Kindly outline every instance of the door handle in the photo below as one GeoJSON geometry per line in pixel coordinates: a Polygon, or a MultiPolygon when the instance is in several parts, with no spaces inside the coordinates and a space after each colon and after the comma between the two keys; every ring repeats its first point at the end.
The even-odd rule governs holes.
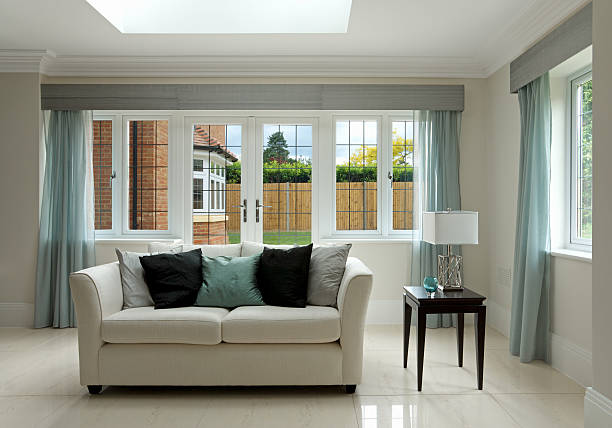
{"type": "Polygon", "coordinates": [[[243,208],[243,222],[247,223],[247,201],[245,198],[243,201],[243,204],[238,205],[234,205],[231,207],[239,207],[243,208]]]}
{"type": "Polygon", "coordinates": [[[256,199],[256,222],[259,223],[260,216],[259,213],[259,209],[262,208],[272,208],[272,206],[267,206],[260,204],[260,200],[258,199],[256,199]]]}

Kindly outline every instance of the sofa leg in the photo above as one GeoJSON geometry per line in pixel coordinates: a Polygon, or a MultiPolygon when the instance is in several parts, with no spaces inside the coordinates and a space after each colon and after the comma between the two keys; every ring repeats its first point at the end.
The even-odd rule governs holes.
{"type": "Polygon", "coordinates": [[[345,391],[347,394],[351,394],[355,393],[356,389],[356,385],[352,384],[353,385],[345,385],[345,391]]]}
{"type": "Polygon", "coordinates": [[[102,387],[101,385],[88,385],[87,387],[89,392],[92,395],[96,395],[101,393],[102,387]]]}

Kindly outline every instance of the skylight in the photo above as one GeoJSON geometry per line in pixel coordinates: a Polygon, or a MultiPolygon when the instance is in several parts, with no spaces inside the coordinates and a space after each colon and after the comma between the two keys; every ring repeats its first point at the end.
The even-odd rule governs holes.
{"type": "Polygon", "coordinates": [[[131,34],[247,34],[298,33],[347,33],[352,0],[156,0],[85,0],[122,33],[131,34]]]}

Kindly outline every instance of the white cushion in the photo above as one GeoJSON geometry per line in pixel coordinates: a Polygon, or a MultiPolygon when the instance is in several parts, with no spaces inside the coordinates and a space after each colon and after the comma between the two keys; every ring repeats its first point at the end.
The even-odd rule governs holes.
{"type": "Polygon", "coordinates": [[[209,257],[227,256],[234,257],[240,257],[242,245],[240,244],[214,245],[188,245],[186,244],[182,246],[183,251],[190,251],[194,249],[200,248],[202,250],[202,254],[209,257]]]}
{"type": "Polygon", "coordinates": [[[241,252],[242,257],[247,257],[263,253],[264,247],[275,249],[290,249],[296,246],[292,245],[279,245],[265,244],[256,242],[248,241],[243,241],[242,246],[242,254],[241,252]]]}
{"type": "Polygon", "coordinates": [[[147,250],[149,254],[170,253],[177,253],[183,251],[183,241],[180,239],[176,239],[172,241],[163,241],[159,242],[155,241],[148,244],[148,248],[147,250]]]}
{"type": "Polygon", "coordinates": [[[151,306],[126,309],[113,314],[102,321],[101,330],[102,340],[111,343],[172,343],[213,345],[221,342],[221,321],[230,312],[223,308],[197,307],[191,307],[160,309],[155,309],[151,306]]]}
{"type": "Polygon", "coordinates": [[[340,336],[340,318],[338,310],[332,307],[310,306],[299,308],[271,306],[244,306],[233,310],[222,320],[223,341],[230,343],[325,343],[337,341],[340,336]]]}

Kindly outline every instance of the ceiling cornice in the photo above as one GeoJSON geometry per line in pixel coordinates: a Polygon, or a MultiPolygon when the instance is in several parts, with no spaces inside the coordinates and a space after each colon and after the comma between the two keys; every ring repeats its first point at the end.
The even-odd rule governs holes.
{"type": "Polygon", "coordinates": [[[46,50],[22,50],[0,49],[0,72],[40,72],[43,64],[51,60],[52,61],[55,55],[52,51],[46,50]]]}
{"type": "Polygon", "coordinates": [[[483,71],[481,64],[470,59],[454,57],[343,56],[256,56],[154,57],[94,56],[90,57],[72,56],[57,56],[41,69],[42,73],[51,76],[133,77],[246,77],[250,76],[297,77],[482,77],[483,71]]]}
{"type": "Polygon", "coordinates": [[[590,0],[534,0],[500,31],[480,48],[480,53],[476,58],[456,57],[359,56],[156,56],[86,56],[56,55],[50,50],[0,50],[0,72],[37,72],[50,76],[103,77],[410,77],[461,78],[486,78],[518,56],[553,28],[586,4],[590,0]]]}

